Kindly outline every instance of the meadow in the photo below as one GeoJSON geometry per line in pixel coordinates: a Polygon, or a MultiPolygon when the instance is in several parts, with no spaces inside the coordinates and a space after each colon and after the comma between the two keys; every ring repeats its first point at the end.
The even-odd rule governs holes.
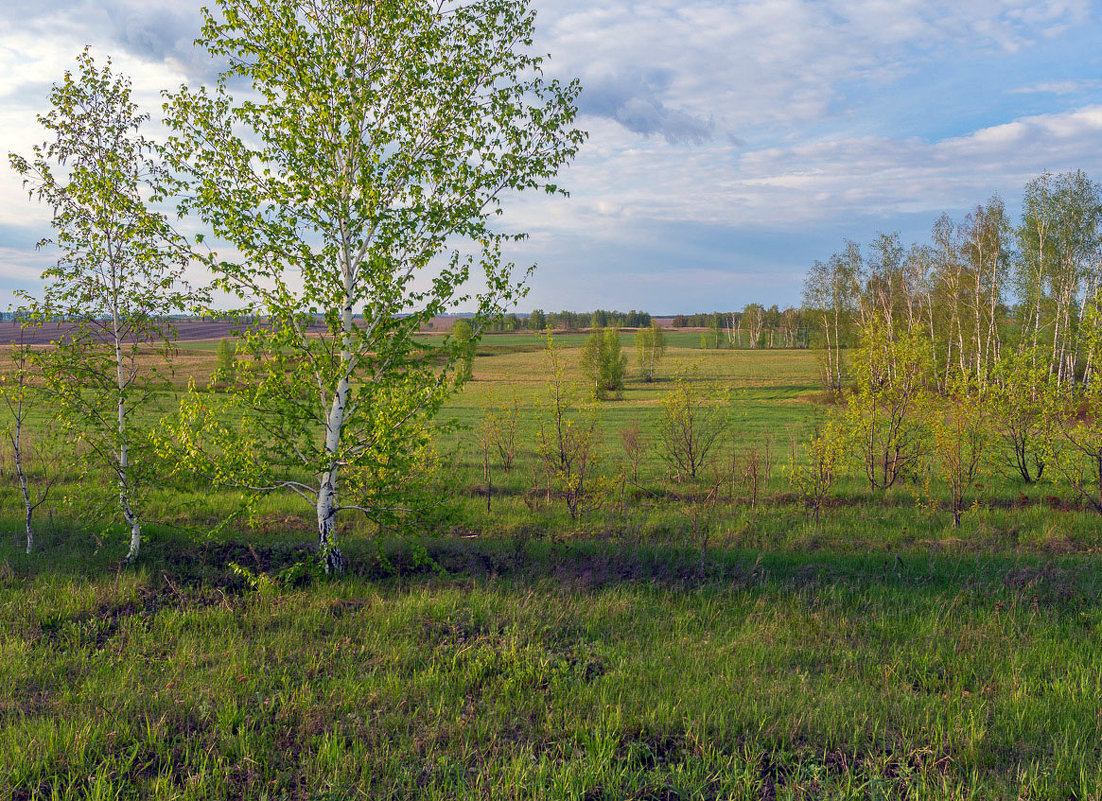
{"type": "MultiPolygon", "coordinates": [[[[1102,594],[1099,518],[1057,484],[1017,482],[1007,470],[987,473],[958,529],[937,483],[907,482],[876,493],[852,470],[838,481],[817,521],[790,484],[785,467],[827,406],[814,351],[700,350],[698,332],[676,332],[652,384],[630,376],[622,399],[597,403],[597,481],[576,516],[544,484],[534,442],[539,414],[547,414],[548,358],[540,337],[525,333],[484,337],[469,381],[440,414],[439,465],[428,485],[440,501],[403,531],[345,518],[341,535],[350,570],[339,579],[322,576],[311,556],[311,509],[289,497],[271,495],[245,516],[240,497],[182,477],[149,491],[149,539],[136,566],[120,566],[126,543],[120,527],[98,522],[93,501],[111,488],[96,476],[65,475],[39,515],[36,553],[23,554],[20,501],[5,460],[0,516],[0,796],[16,798],[955,799],[1102,799],[1102,594]],[[658,442],[663,403],[678,377],[728,410],[728,428],[704,474],[692,481],[669,467],[658,442]],[[477,446],[486,411],[515,403],[518,414],[516,461],[509,470],[477,446]],[[637,425],[644,447],[636,471],[622,445],[624,431],[637,425]],[[767,468],[755,493],[741,468],[752,453],[767,468]]],[[[210,379],[218,342],[182,342],[172,378],[175,392],[210,379]]],[[[578,365],[583,335],[558,336],[579,413],[591,407],[578,365]]],[[[170,414],[175,394],[166,391],[158,408],[170,414]]]]}

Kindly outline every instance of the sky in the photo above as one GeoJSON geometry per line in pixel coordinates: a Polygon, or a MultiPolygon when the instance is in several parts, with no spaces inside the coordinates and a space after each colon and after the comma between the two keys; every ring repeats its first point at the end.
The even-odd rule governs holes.
{"type": "MultiPolygon", "coordinates": [[[[814,261],[841,249],[844,238],[869,243],[878,233],[899,231],[904,243],[926,240],[934,219],[943,212],[959,219],[997,192],[1016,218],[1024,184],[1041,173],[1080,169],[1102,181],[1102,7],[1086,0],[593,0],[531,0],[538,13],[536,50],[550,54],[549,75],[582,81],[578,123],[590,136],[560,181],[571,197],[521,196],[509,199],[503,223],[531,234],[510,256],[522,264],[538,264],[521,309],[641,308],[656,314],[736,309],[751,303],[799,304],[804,274],[814,261]]],[[[215,66],[193,43],[199,23],[197,0],[1,0],[0,5],[0,151],[27,154],[44,136],[34,117],[46,110],[48,92],[85,44],[133,78],[136,99],[156,114],[161,89],[211,80],[215,66]]],[[[34,244],[49,232],[49,210],[28,199],[16,173],[0,164],[0,309],[9,306],[15,289],[38,290],[40,272],[55,258],[34,244]]]]}

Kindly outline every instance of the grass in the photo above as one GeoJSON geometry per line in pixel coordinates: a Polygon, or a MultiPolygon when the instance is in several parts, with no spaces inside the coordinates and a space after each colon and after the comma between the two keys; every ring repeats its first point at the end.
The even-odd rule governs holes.
{"type": "Polygon", "coordinates": [[[288,546],[199,545],[158,537],[142,570],[112,574],[104,564],[51,571],[9,555],[0,606],[7,633],[0,654],[0,681],[13,690],[0,709],[0,791],[11,797],[206,798],[1090,798],[1100,785],[1098,639],[1102,583],[1090,559],[989,556],[784,554],[727,549],[702,565],[695,549],[434,539],[355,548],[356,576],[295,586],[249,583],[220,564],[231,555],[273,575],[297,556],[288,546]]]}
{"type": "MultiPolygon", "coordinates": [[[[343,533],[351,574],[331,581],[313,569],[309,509],[276,495],[259,505],[252,525],[230,519],[240,499],[190,481],[149,495],[148,542],[136,569],[118,566],[126,545],[121,532],[83,520],[82,496],[110,495],[109,483],[69,481],[39,528],[37,553],[22,554],[16,490],[0,490],[0,766],[0,798],[575,799],[1102,799],[1102,580],[1098,521],[1052,484],[1029,488],[992,473],[961,529],[953,529],[941,500],[910,484],[873,495],[855,476],[841,481],[820,524],[810,520],[780,472],[790,442],[819,411],[813,353],[671,348],[656,384],[630,383],[623,400],[600,405],[604,473],[623,468],[618,431],[635,420],[652,436],[673,373],[686,370],[703,392],[729,390],[733,431],[721,456],[772,438],[776,464],[761,505],[751,509],[744,487],[729,485],[715,509],[701,516],[697,487],[671,480],[654,446],[643,462],[638,486],[609,484],[600,502],[572,521],[558,501],[533,492],[532,409],[545,384],[543,356],[524,334],[486,337],[471,381],[444,412],[471,428],[482,418],[491,389],[500,402],[515,390],[524,413],[518,466],[497,476],[490,514],[470,428],[440,439],[449,467],[441,479],[447,501],[432,524],[399,539],[349,518],[343,533]]],[[[216,344],[191,347],[176,376],[208,375],[216,344]]],[[[576,347],[564,352],[576,372],[576,347]]]]}

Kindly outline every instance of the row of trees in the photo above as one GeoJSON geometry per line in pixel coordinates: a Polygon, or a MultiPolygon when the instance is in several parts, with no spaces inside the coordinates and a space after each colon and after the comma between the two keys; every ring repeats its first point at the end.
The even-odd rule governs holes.
{"type": "Polygon", "coordinates": [[[536,332],[542,332],[548,328],[555,330],[576,330],[588,328],[643,328],[651,325],[652,319],[649,313],[633,310],[626,313],[599,309],[592,312],[579,312],[563,311],[547,313],[540,309],[536,309],[527,317],[527,329],[536,332]]]}
{"type": "Polygon", "coordinates": [[[875,319],[881,321],[890,342],[902,332],[922,328],[926,333],[932,375],[942,391],[954,381],[966,377],[982,388],[997,377],[999,360],[1007,350],[1030,353],[1031,363],[1062,385],[1088,383],[1096,367],[1088,342],[1090,332],[1098,326],[1102,282],[1102,187],[1080,171],[1054,175],[1046,173],[1027,184],[1018,221],[1013,221],[1002,200],[996,195],[957,222],[944,215],[935,220],[929,241],[904,247],[898,234],[882,234],[865,248],[849,241],[825,262],[815,262],[805,281],[804,312],[824,352],[823,377],[829,388],[840,391],[846,380],[845,350],[856,345],[875,319]]]}
{"type": "Polygon", "coordinates": [[[709,329],[701,336],[701,347],[706,348],[719,348],[723,347],[756,349],[761,348],[805,348],[809,346],[808,332],[803,310],[792,307],[781,309],[775,304],[767,308],[757,303],[749,303],[740,311],[736,312],[684,315],[675,315],[671,327],[678,328],[692,327],[709,329]]]}
{"type": "Polygon", "coordinates": [[[537,333],[542,333],[548,328],[555,330],[575,330],[589,328],[644,328],[651,325],[651,317],[649,313],[632,310],[627,313],[599,309],[592,312],[577,312],[561,311],[548,314],[541,309],[536,309],[526,317],[522,317],[513,312],[500,315],[484,322],[481,330],[485,332],[504,333],[528,330],[537,333]]]}
{"type": "Polygon", "coordinates": [[[998,196],[977,207],[958,224],[944,214],[934,223],[929,242],[903,247],[897,234],[882,234],[864,249],[850,241],[826,262],[816,262],[805,281],[805,314],[815,327],[824,384],[838,396],[843,405],[807,448],[811,466],[801,473],[812,499],[818,498],[844,463],[856,464],[872,490],[889,488],[903,479],[918,480],[921,466],[934,464],[949,488],[955,521],[959,521],[966,495],[978,475],[1004,469],[1029,484],[1045,475],[1074,487],[1089,505],[1102,513],[1102,432],[1099,428],[1102,382],[1093,379],[1101,355],[1100,280],[1102,276],[1102,188],[1081,172],[1041,175],[1026,186],[1019,220],[1015,224],[998,196]]]}
{"type": "MultiPolygon", "coordinates": [[[[947,488],[954,520],[957,525],[979,478],[1011,475],[1029,484],[1044,477],[1071,488],[1096,512],[1102,511],[1102,380],[1076,387],[1061,381],[1042,357],[1048,350],[1036,354],[1031,348],[1003,353],[990,381],[983,385],[969,372],[954,373],[943,386],[928,333],[921,328],[893,332],[882,315],[874,313],[852,357],[852,386],[813,436],[796,476],[810,508],[817,512],[836,477],[848,469],[864,479],[871,491],[883,491],[902,483],[922,484],[938,477],[947,488]]],[[[1102,334],[1096,330],[1088,337],[1087,354],[1092,360],[1102,356],[1102,334]]]]}

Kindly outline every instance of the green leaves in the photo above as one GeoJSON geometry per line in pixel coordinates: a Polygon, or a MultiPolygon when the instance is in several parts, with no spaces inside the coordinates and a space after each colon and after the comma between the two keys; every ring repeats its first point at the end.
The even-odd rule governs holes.
{"type": "Polygon", "coordinates": [[[132,532],[131,556],[136,555],[140,537],[137,485],[144,470],[145,433],[137,423],[136,410],[148,403],[159,384],[175,333],[169,315],[190,309],[205,296],[188,288],[183,275],[192,258],[190,247],[165,216],[149,207],[174,193],[180,184],[159,159],[159,148],[140,132],[148,117],[131,101],[129,79],[113,74],[110,62],[100,68],[86,48],[77,58],[77,67],[50,91],[51,110],[38,118],[50,138],[35,148],[32,160],[11,154],[11,164],[23,177],[28,191],[52,209],[53,238],[42,241],[56,249],[57,263],[43,272],[46,287],[42,300],[17,292],[28,304],[22,315],[34,324],[50,322],[63,326],[57,342],[34,355],[58,419],[84,442],[118,481],[120,508],[132,532]]]}
{"type": "Polygon", "coordinates": [[[604,400],[610,395],[618,400],[622,395],[626,373],[627,358],[622,352],[618,329],[610,327],[602,329],[594,329],[588,338],[582,351],[581,359],[583,369],[591,381],[594,397],[599,400],[604,400]]]}
{"type": "Polygon", "coordinates": [[[322,538],[331,528],[331,515],[344,504],[375,514],[402,506],[404,480],[414,468],[433,415],[454,387],[447,374],[470,346],[457,340],[430,351],[414,337],[426,321],[461,304],[477,304],[467,340],[523,295],[523,279],[501,256],[501,244],[524,236],[492,225],[507,194],[527,189],[556,189],[549,180],[575,154],[585,135],[572,127],[579,86],[544,80],[540,58],[529,54],[535,17],[524,0],[479,0],[442,6],[420,0],[344,1],[219,0],[219,14],[206,11],[200,44],[230,64],[214,91],[183,89],[166,97],[173,165],[193,181],[184,204],[241,254],[239,260],[217,260],[217,286],[242,298],[265,322],[244,335],[234,391],[240,412],[249,416],[274,477],[295,478],[317,502],[322,538]],[[251,88],[247,99],[233,99],[226,87],[245,81],[251,88]],[[335,501],[342,480],[347,499],[335,501]]]}

